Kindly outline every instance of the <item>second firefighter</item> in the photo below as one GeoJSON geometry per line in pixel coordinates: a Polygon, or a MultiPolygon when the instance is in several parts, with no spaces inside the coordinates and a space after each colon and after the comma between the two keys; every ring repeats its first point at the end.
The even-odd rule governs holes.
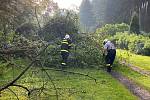
{"type": "Polygon", "coordinates": [[[69,50],[71,47],[71,40],[69,35],[67,34],[66,34],[64,39],[62,40],[61,45],[61,51],[62,61],[61,65],[64,66],[68,65],[67,64],[67,62],[69,55],[69,50]]]}

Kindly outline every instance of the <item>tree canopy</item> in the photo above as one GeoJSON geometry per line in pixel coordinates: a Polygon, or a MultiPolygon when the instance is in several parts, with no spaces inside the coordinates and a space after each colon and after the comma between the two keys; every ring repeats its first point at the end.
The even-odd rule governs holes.
{"type": "Polygon", "coordinates": [[[90,0],[83,0],[80,7],[80,14],[79,12],[80,17],[80,21],[81,27],[82,27],[84,32],[93,31],[93,27],[95,26],[95,20],[93,14],[94,16],[94,14],[92,10],[92,6],[90,0]]]}
{"type": "Polygon", "coordinates": [[[149,26],[150,20],[150,1],[148,0],[91,0],[91,2],[88,0],[83,0],[83,1],[80,7],[80,18],[82,25],[83,26],[88,24],[86,23],[91,21],[91,19],[95,21],[92,22],[96,24],[91,24],[92,26],[97,27],[101,27],[106,24],[116,23],[120,23],[124,22],[125,23],[130,24],[131,19],[134,12],[138,12],[137,13],[139,17],[140,28],[141,26],[141,31],[150,32],[150,29],[148,28],[150,25],[149,26]],[[91,14],[93,14],[94,17],[91,17],[91,14]],[[89,19],[85,18],[88,17],[89,19]],[[84,15],[86,16],[83,16],[84,15]]]}
{"type": "MultiPolygon", "coordinates": [[[[17,27],[26,22],[29,22],[34,19],[35,15],[35,8],[37,12],[36,13],[38,14],[42,14],[44,10],[49,9],[47,8],[51,6],[51,8],[55,7],[54,3],[50,3],[53,1],[45,0],[24,0],[26,1],[22,0],[1,0],[0,3],[1,4],[0,7],[0,22],[1,20],[0,26],[0,30],[5,31],[7,33],[6,31],[15,30],[16,28],[17,27]]],[[[52,8],[51,10],[53,10],[52,8]]]]}

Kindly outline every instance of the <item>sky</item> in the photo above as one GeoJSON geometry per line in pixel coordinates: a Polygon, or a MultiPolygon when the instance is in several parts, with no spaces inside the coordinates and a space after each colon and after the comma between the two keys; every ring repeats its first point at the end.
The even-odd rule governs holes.
{"type": "Polygon", "coordinates": [[[53,1],[58,3],[58,5],[60,8],[73,9],[73,7],[76,7],[74,6],[79,7],[82,1],[83,0],[53,0],[53,1]]]}

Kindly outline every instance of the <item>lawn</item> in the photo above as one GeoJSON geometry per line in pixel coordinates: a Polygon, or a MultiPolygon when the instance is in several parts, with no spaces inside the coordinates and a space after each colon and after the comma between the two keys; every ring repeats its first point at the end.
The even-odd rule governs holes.
{"type": "Polygon", "coordinates": [[[134,81],[136,83],[149,91],[150,91],[150,77],[148,76],[141,75],[140,73],[134,71],[130,68],[126,66],[121,65],[117,67],[114,67],[114,70],[121,73],[123,75],[134,81]]]}
{"type": "MultiPolygon", "coordinates": [[[[86,76],[84,76],[60,72],[49,70],[47,72],[53,80],[54,84],[55,84],[59,94],[59,100],[137,100],[137,98],[133,95],[121,84],[107,73],[102,70],[91,69],[87,68],[86,69],[76,68],[69,68],[71,69],[67,69],[67,70],[75,72],[87,74],[97,79],[97,83],[92,79],[86,76]]],[[[44,92],[40,93],[37,91],[31,93],[30,98],[32,100],[56,100],[55,91],[52,84],[50,80],[43,71],[38,71],[41,69],[37,67],[34,67],[22,77],[23,78],[16,83],[27,87],[31,89],[36,88],[40,88],[42,85],[42,83],[45,83],[45,88],[44,92]]],[[[24,90],[20,88],[16,87],[11,87],[10,89],[15,91],[15,93],[19,96],[19,100],[27,100],[27,92],[24,90]]],[[[11,90],[5,90],[7,91],[3,91],[1,95],[0,100],[16,100],[16,97],[9,91],[11,90]]],[[[12,71],[7,68],[7,73],[0,78],[0,81],[10,79],[11,74],[13,74],[12,71]]],[[[15,68],[15,76],[20,72],[22,68],[15,68]]]]}
{"type": "Polygon", "coordinates": [[[137,55],[125,50],[119,50],[121,49],[117,50],[117,57],[121,58],[119,59],[124,59],[125,60],[126,58],[127,63],[133,64],[134,65],[144,70],[150,71],[150,57],[148,56],[137,55]]]}
{"type": "MultiPolygon", "coordinates": [[[[118,59],[123,61],[126,60],[126,63],[129,63],[134,65],[144,70],[150,71],[150,57],[146,56],[138,55],[132,53],[124,50],[117,50],[117,61],[118,59]]],[[[119,72],[125,76],[126,76],[132,80],[146,89],[150,91],[150,76],[141,75],[140,73],[134,71],[130,68],[126,66],[122,65],[117,65],[114,69],[119,72]]]]}

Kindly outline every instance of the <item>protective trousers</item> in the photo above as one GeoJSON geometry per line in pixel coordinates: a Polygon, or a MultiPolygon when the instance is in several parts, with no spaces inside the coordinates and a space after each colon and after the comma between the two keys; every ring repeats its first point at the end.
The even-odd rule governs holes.
{"type": "Polygon", "coordinates": [[[61,65],[66,66],[67,65],[68,55],[69,57],[69,52],[61,51],[62,61],[61,65]]]}
{"type": "Polygon", "coordinates": [[[111,72],[113,62],[114,62],[116,54],[116,50],[115,49],[111,49],[107,51],[107,54],[105,59],[107,70],[107,72],[111,72]]]}

